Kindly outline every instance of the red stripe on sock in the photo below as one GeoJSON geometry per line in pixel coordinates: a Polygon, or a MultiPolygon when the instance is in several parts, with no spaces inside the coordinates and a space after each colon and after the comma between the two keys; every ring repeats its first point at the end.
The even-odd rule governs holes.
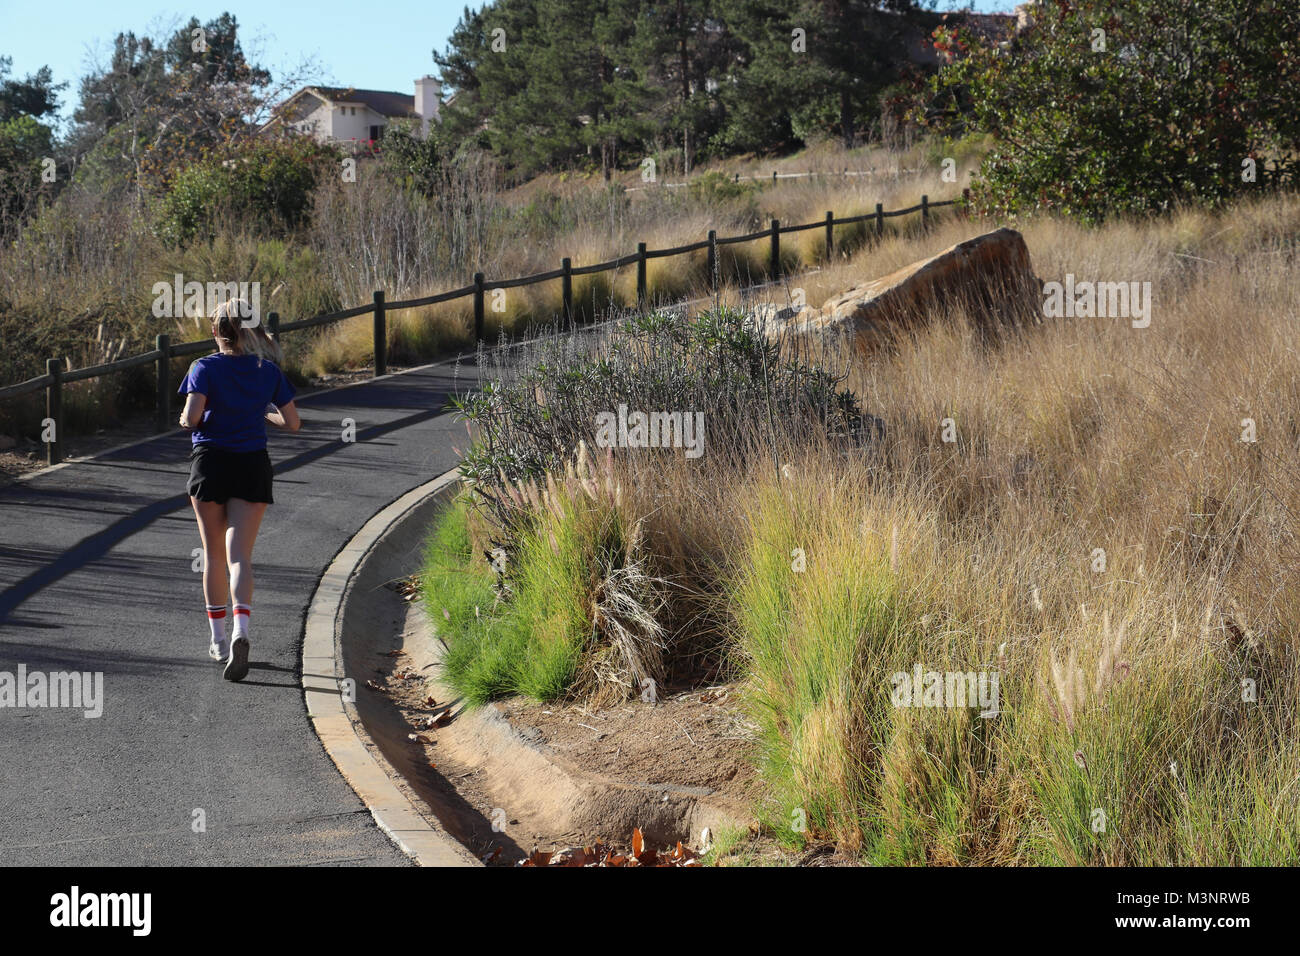
{"type": "Polygon", "coordinates": [[[213,611],[211,610],[207,611],[207,616],[211,619],[223,619],[226,615],[226,611],[224,608],[218,611],[213,611]]]}
{"type": "Polygon", "coordinates": [[[237,615],[239,614],[250,615],[251,613],[251,608],[246,607],[236,606],[233,612],[237,615]]]}

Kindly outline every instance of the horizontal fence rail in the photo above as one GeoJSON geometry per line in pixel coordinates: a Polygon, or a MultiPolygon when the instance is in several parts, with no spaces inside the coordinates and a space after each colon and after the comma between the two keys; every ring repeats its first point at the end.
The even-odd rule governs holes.
{"type": "MultiPolygon", "coordinates": [[[[639,242],[637,252],[592,265],[573,266],[569,258],[562,259],[562,268],[511,279],[487,279],[483,273],[476,273],[472,284],[428,296],[387,302],[383,290],[376,290],[371,303],[282,324],[276,311],[267,313],[267,330],[274,335],[320,327],[369,313],[374,319],[375,376],[386,374],[386,312],[443,303],[473,296],[476,341],[484,339],[485,296],[488,291],[523,287],[559,279],[562,283],[562,315],[567,322],[574,316],[571,278],[614,270],[633,265],[637,266],[637,308],[645,308],[649,300],[646,261],[707,250],[707,280],[711,289],[717,286],[717,247],[763,240],[769,241],[768,272],[772,280],[780,275],[780,235],[824,227],[827,259],[834,252],[834,227],[874,221],[877,235],[883,234],[884,219],[920,213],[923,227],[928,227],[930,210],[957,204],[958,200],[931,202],[925,194],[918,205],[886,212],[878,203],[874,213],[838,218],[828,211],[822,221],[790,226],[773,219],[768,228],[742,235],[720,238],[712,229],[705,240],[674,247],[652,250],[639,242]]],[[[62,460],[58,432],[63,407],[62,386],[147,365],[156,365],[156,432],[169,430],[171,398],[170,359],[212,352],[211,340],[171,344],[169,335],[158,335],[153,351],[103,364],[69,371],[62,360],[53,357],[46,362],[46,374],[0,388],[0,401],[45,390],[46,394],[46,461],[52,465],[62,460]]],[[[783,178],[808,174],[781,174],[783,178]]]]}
{"type": "MultiPolygon", "coordinates": [[[[911,175],[921,171],[915,168],[891,167],[883,170],[850,170],[846,168],[839,171],[831,170],[814,170],[799,172],[781,172],[774,170],[770,176],[733,174],[731,178],[735,184],[743,180],[754,182],[770,182],[775,185],[781,179],[815,178],[878,177],[892,177],[896,179],[905,174],[911,175]]],[[[628,192],[652,190],[658,188],[674,189],[690,187],[694,181],[678,182],[657,182],[652,180],[647,185],[627,187],[628,192]]]]}

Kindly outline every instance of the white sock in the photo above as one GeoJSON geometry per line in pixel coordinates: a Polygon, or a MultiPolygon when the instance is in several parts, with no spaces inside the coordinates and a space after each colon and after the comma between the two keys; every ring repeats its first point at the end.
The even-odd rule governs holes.
{"type": "Polygon", "coordinates": [[[237,603],[234,606],[234,628],[233,637],[236,638],[240,637],[249,638],[249,619],[251,612],[251,606],[237,603]]]}
{"type": "Polygon", "coordinates": [[[211,643],[218,644],[225,640],[225,622],[227,611],[225,605],[219,606],[205,605],[211,633],[211,643]]]}

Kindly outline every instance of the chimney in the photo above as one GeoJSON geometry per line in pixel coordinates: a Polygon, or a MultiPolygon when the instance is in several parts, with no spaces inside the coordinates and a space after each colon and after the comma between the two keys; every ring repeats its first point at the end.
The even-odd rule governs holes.
{"type": "Polygon", "coordinates": [[[430,121],[438,121],[440,104],[441,86],[438,80],[434,76],[426,75],[415,80],[414,111],[421,121],[421,135],[427,139],[430,121]]]}

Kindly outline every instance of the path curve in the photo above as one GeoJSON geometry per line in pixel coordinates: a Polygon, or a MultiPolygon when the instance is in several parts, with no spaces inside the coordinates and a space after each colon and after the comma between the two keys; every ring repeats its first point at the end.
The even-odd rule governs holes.
{"type": "Polygon", "coordinates": [[[103,714],[89,719],[76,709],[0,706],[0,865],[404,865],[410,862],[379,828],[323,750],[304,705],[299,666],[307,605],[322,574],[341,547],[375,514],[407,492],[454,467],[468,436],[444,406],[448,395],[476,384],[475,368],[449,361],[309,395],[299,400],[304,425],[298,434],[271,433],[277,502],[269,511],[256,546],[252,670],[245,682],[228,683],[208,657],[200,575],[192,569],[199,537],[184,492],[189,436],[180,430],[32,476],[0,490],[0,692],[6,673],[103,672],[103,714]],[[342,441],[345,418],[355,422],[355,442],[342,441]]]}

